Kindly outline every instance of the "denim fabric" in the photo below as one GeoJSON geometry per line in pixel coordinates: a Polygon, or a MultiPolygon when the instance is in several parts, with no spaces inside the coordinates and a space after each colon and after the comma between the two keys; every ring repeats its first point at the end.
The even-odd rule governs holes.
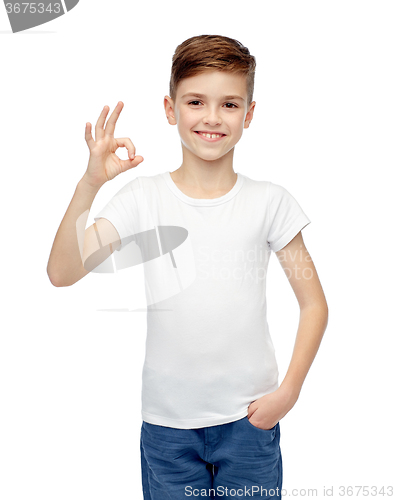
{"type": "Polygon", "coordinates": [[[266,430],[259,429],[249,422],[248,417],[230,423],[195,429],[180,429],[155,425],[143,421],[140,438],[142,482],[144,500],[176,500],[218,498],[225,499],[230,498],[239,500],[249,498],[281,499],[282,477],[282,459],[280,447],[280,427],[278,422],[272,429],[266,430]]]}

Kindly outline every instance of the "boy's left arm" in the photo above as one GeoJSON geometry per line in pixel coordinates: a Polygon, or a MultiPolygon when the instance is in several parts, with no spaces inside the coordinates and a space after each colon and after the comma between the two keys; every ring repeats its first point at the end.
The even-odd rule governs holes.
{"type": "Polygon", "coordinates": [[[277,390],[258,399],[251,403],[248,410],[248,417],[254,426],[264,429],[270,429],[291,410],[298,398],[303,383],[317,352],[328,322],[328,308],[324,293],[314,265],[304,243],[301,231],[283,249],[275,252],[286,274],[298,301],[300,309],[300,317],[294,349],[289,367],[283,381],[277,390]]]}

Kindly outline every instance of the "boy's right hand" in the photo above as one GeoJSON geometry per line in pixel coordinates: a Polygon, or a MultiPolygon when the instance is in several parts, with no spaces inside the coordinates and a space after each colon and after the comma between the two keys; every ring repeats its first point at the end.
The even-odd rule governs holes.
{"type": "Polygon", "coordinates": [[[87,122],[85,132],[85,138],[90,151],[89,164],[83,178],[91,187],[99,188],[106,182],[112,179],[121,173],[135,167],[145,159],[141,156],[135,156],[135,147],[129,138],[114,138],[114,132],[116,123],[124,105],[123,102],[119,101],[104,128],[105,122],[109,109],[108,105],[104,107],[95,127],[95,134],[96,140],[93,139],[91,132],[91,124],[87,122]],[[121,160],[114,152],[120,147],[126,147],[128,151],[129,160],[121,160]]]}

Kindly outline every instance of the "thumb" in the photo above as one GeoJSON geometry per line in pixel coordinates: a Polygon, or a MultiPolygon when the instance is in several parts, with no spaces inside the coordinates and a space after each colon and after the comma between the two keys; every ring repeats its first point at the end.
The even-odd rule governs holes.
{"type": "Polygon", "coordinates": [[[121,165],[122,169],[123,172],[137,166],[144,161],[144,158],[142,156],[138,155],[133,158],[133,160],[127,159],[129,160],[120,160],[121,165]]]}
{"type": "Polygon", "coordinates": [[[251,403],[248,408],[248,416],[247,414],[248,419],[250,418],[257,409],[257,405],[256,405],[255,401],[251,403]]]}

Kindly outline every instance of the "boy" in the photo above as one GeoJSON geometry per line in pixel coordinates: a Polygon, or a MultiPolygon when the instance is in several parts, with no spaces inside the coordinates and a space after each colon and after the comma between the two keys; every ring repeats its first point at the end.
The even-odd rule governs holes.
{"type": "Polygon", "coordinates": [[[100,187],[120,173],[137,166],[143,161],[129,138],[114,139],[114,128],[123,106],[120,101],[105,126],[108,107],[103,109],[96,126],[96,141],[92,139],[90,123],[86,127],[86,138],[90,153],[88,168],[80,182],[55,238],[48,265],[48,274],[54,286],[69,286],[103,263],[114,250],[126,253],[130,241],[137,243],[144,266],[148,306],[146,356],[143,370],[141,448],[142,483],[145,500],[221,497],[247,498],[252,497],[281,498],[282,474],[279,422],[295,404],[327,325],[328,308],[314,265],[304,244],[301,231],[310,221],[287,189],[267,181],[256,181],[233,171],[234,148],[253,118],[255,104],[252,100],[256,60],[240,42],[224,36],[203,35],[190,38],[178,46],[173,57],[169,96],[163,99],[166,115],[170,125],[178,125],[184,162],[177,170],[152,176],[140,176],[123,187],[95,218],[95,223],[84,231],[91,204],[100,187]],[[278,370],[266,318],[265,279],[271,250],[276,253],[298,300],[301,314],[293,356],[284,380],[278,386],[278,370]],[[127,147],[130,159],[123,161],[114,154],[118,147],[127,147]]]}

